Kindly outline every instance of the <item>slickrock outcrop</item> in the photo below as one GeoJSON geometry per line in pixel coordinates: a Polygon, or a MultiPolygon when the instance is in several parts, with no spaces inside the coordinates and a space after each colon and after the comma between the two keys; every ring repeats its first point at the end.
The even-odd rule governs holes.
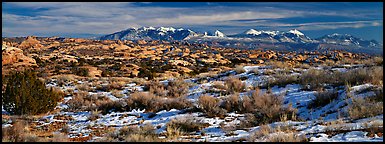
{"type": "Polygon", "coordinates": [[[11,65],[15,67],[22,66],[37,66],[35,59],[28,57],[23,54],[23,50],[22,50],[18,48],[12,47],[5,46],[7,45],[2,45],[2,66],[7,65],[11,65]]]}
{"type": "Polygon", "coordinates": [[[40,44],[40,41],[36,40],[36,38],[32,36],[29,36],[17,47],[23,50],[24,49],[28,49],[30,48],[35,49],[39,49],[43,47],[44,46],[40,44]]]}

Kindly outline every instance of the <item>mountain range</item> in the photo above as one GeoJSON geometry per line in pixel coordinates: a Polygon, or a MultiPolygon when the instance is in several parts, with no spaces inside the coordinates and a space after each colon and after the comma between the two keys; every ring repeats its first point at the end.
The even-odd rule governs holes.
{"type": "Polygon", "coordinates": [[[168,27],[142,27],[140,28],[131,28],[114,33],[95,38],[99,40],[156,40],[179,41],[185,41],[203,43],[208,43],[206,44],[222,47],[232,47],[249,49],[260,48],[265,48],[284,49],[288,50],[300,48],[308,50],[317,49],[342,49],[355,52],[382,53],[383,48],[383,44],[373,40],[365,40],[361,38],[358,38],[348,34],[338,34],[336,33],[313,39],[307,36],[296,28],[288,31],[269,31],[250,29],[238,34],[231,35],[227,35],[217,29],[214,33],[207,32],[199,33],[189,29],[168,27]]]}

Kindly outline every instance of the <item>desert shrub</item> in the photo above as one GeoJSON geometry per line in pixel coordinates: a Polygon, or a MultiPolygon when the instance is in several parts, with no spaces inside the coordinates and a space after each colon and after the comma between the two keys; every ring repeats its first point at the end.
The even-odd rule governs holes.
{"type": "Polygon", "coordinates": [[[192,107],[192,103],[184,98],[183,97],[177,98],[171,98],[165,99],[162,97],[156,96],[151,93],[143,92],[136,92],[130,95],[130,97],[126,99],[127,107],[130,110],[139,108],[140,109],[146,109],[146,111],[151,112],[157,112],[162,110],[179,109],[183,109],[192,107]]]}
{"type": "Polygon", "coordinates": [[[183,118],[173,119],[168,123],[167,123],[166,127],[177,128],[181,130],[183,132],[193,132],[202,130],[202,129],[207,127],[210,126],[208,123],[204,123],[191,117],[186,117],[188,118],[183,118]]]}
{"type": "Polygon", "coordinates": [[[262,94],[257,90],[250,95],[251,96],[246,96],[242,97],[242,104],[240,108],[240,113],[253,113],[257,120],[256,122],[259,124],[262,123],[268,123],[278,121],[280,121],[282,115],[286,115],[289,118],[295,118],[296,109],[294,109],[290,106],[286,107],[282,106],[283,102],[283,96],[281,95],[276,95],[269,93],[264,93],[262,94]]]}
{"type": "Polygon", "coordinates": [[[88,92],[80,91],[76,93],[75,93],[72,99],[66,102],[66,103],[69,107],[69,108],[65,110],[72,111],[88,111],[99,110],[104,114],[108,113],[109,111],[113,109],[117,111],[121,111],[124,110],[122,104],[118,102],[121,102],[119,101],[113,101],[109,98],[104,96],[93,95],[89,95],[88,92]]]}
{"type": "Polygon", "coordinates": [[[370,83],[380,85],[382,84],[382,80],[383,76],[382,71],[383,73],[382,67],[366,68],[364,68],[360,67],[362,68],[358,68],[344,72],[335,72],[327,76],[324,77],[328,79],[329,79],[329,83],[333,84],[338,86],[343,85],[347,83],[354,85],[358,85],[366,83],[370,83]]]}
{"type": "Polygon", "coordinates": [[[324,65],[328,66],[332,66],[336,65],[335,61],[328,59],[327,58],[324,62],[324,65]]]}
{"type": "Polygon", "coordinates": [[[72,70],[73,74],[81,76],[88,77],[89,75],[89,69],[81,67],[74,67],[70,70],[72,70]]]}
{"type": "Polygon", "coordinates": [[[209,117],[216,117],[216,116],[220,117],[224,117],[226,114],[226,110],[223,109],[219,107],[219,99],[211,96],[205,95],[199,97],[198,102],[199,109],[200,109],[209,117]]]}
{"type": "Polygon", "coordinates": [[[123,94],[122,94],[120,90],[117,90],[115,89],[111,91],[111,94],[118,98],[121,98],[125,95],[123,94]]]}
{"type": "Polygon", "coordinates": [[[188,92],[189,84],[183,81],[185,80],[181,79],[175,79],[177,80],[172,80],[168,82],[168,84],[167,88],[168,92],[167,96],[172,97],[180,97],[185,96],[188,92]]]}
{"type": "Polygon", "coordinates": [[[376,116],[382,114],[383,114],[383,102],[376,102],[375,100],[368,98],[356,98],[352,97],[352,103],[348,105],[348,113],[351,118],[354,119],[366,118],[376,116]]]}
{"type": "Polygon", "coordinates": [[[313,69],[309,69],[301,75],[300,79],[300,83],[304,86],[305,89],[308,89],[315,90],[323,88],[323,84],[330,80],[331,79],[328,79],[329,74],[326,71],[322,70],[313,69]],[[310,87],[307,87],[308,86],[310,87]]]}
{"type": "Polygon", "coordinates": [[[266,136],[273,132],[273,129],[268,125],[263,125],[259,126],[259,129],[251,134],[250,133],[249,140],[247,141],[253,142],[262,138],[265,136],[266,136]]]}
{"type": "Polygon", "coordinates": [[[108,84],[106,85],[100,85],[96,86],[96,90],[110,92],[108,91],[115,90],[123,90],[125,85],[125,82],[121,81],[117,82],[119,81],[113,81],[108,84]]]}
{"type": "Polygon", "coordinates": [[[287,63],[283,61],[279,61],[273,60],[272,61],[268,61],[267,60],[266,65],[272,66],[274,68],[287,69],[291,69],[292,67],[287,63]]]}
{"type": "Polygon", "coordinates": [[[247,71],[243,68],[244,67],[240,65],[236,65],[235,69],[234,69],[237,74],[243,73],[247,71]]]}
{"type": "Polygon", "coordinates": [[[246,113],[243,119],[242,119],[237,127],[237,129],[241,129],[248,128],[256,126],[258,126],[260,123],[258,119],[254,114],[250,113],[246,113]]]}
{"type": "Polygon", "coordinates": [[[66,104],[70,107],[66,110],[73,111],[80,110],[84,110],[86,106],[87,107],[88,107],[92,105],[92,103],[91,102],[86,100],[85,97],[88,96],[88,92],[80,91],[79,91],[75,93],[74,94],[73,98],[66,102],[66,104]]]}
{"type": "Polygon", "coordinates": [[[107,89],[105,90],[110,91],[114,89],[121,90],[123,90],[124,85],[125,87],[125,82],[121,81],[112,81],[114,82],[110,82],[107,86],[107,89]]]}
{"type": "Polygon", "coordinates": [[[383,102],[383,88],[379,88],[374,90],[375,96],[371,99],[378,102],[383,102]]]}
{"type": "Polygon", "coordinates": [[[64,95],[64,93],[55,89],[51,88],[46,88],[45,83],[38,79],[35,73],[29,70],[21,72],[15,72],[10,75],[7,79],[5,91],[2,95],[2,105],[7,112],[18,115],[29,114],[33,115],[47,112],[53,109],[64,95]]]}
{"type": "Polygon", "coordinates": [[[96,106],[98,111],[99,109],[101,113],[104,114],[110,113],[112,111],[125,111],[126,109],[126,104],[124,100],[121,100],[113,101],[109,99],[101,101],[97,101],[97,102],[96,106]]]}
{"type": "Polygon", "coordinates": [[[370,81],[371,79],[370,73],[371,73],[370,69],[366,68],[356,68],[358,69],[351,70],[345,73],[344,74],[345,77],[342,78],[344,78],[343,80],[345,84],[346,82],[353,85],[357,85],[365,83],[370,81]]]}
{"type": "Polygon", "coordinates": [[[15,120],[15,121],[12,126],[4,128],[3,126],[2,131],[2,142],[41,142],[45,140],[32,133],[29,130],[27,122],[23,120],[15,120]]]}
{"type": "Polygon", "coordinates": [[[63,86],[65,84],[76,80],[75,79],[73,76],[69,75],[61,75],[56,77],[57,79],[57,83],[59,86],[63,86]]]}
{"type": "Polygon", "coordinates": [[[226,87],[222,82],[218,81],[214,81],[212,85],[213,87],[217,89],[226,90],[227,88],[226,87]]]}
{"type": "Polygon", "coordinates": [[[164,85],[157,80],[155,81],[154,81],[150,83],[149,82],[149,87],[148,85],[150,93],[152,93],[158,96],[165,97],[163,96],[167,96],[167,92],[164,85]]]}
{"type": "Polygon", "coordinates": [[[226,78],[225,85],[227,87],[227,91],[228,91],[232,93],[237,92],[243,92],[245,89],[245,83],[244,83],[240,80],[238,79],[240,78],[230,77],[227,80],[226,78]]]}
{"type": "Polygon", "coordinates": [[[313,100],[312,101],[308,106],[310,107],[308,108],[315,108],[324,106],[328,104],[332,101],[336,99],[338,96],[338,91],[334,90],[330,90],[328,91],[322,91],[315,94],[315,99],[313,100]]]}
{"type": "Polygon", "coordinates": [[[4,128],[3,126],[2,131],[2,142],[20,142],[24,141],[23,138],[24,138],[23,135],[25,132],[24,130],[25,126],[25,122],[23,121],[17,121],[15,122],[14,122],[13,126],[4,128]]]}
{"type": "Polygon", "coordinates": [[[383,68],[382,66],[379,66],[372,68],[370,73],[369,74],[371,78],[371,80],[370,80],[372,84],[377,85],[378,85],[382,86],[383,84],[383,68]]]}
{"type": "Polygon", "coordinates": [[[267,87],[272,87],[276,85],[280,87],[284,87],[289,84],[293,84],[298,83],[299,79],[299,76],[297,75],[278,74],[277,74],[274,79],[269,79],[268,84],[267,82],[267,87]]]}
{"type": "MultiPolygon", "coordinates": [[[[131,94],[131,95],[126,101],[128,107],[134,109],[138,108],[141,109],[146,109],[146,111],[148,111],[153,112],[155,108],[156,105],[155,104],[159,98],[151,93],[145,92],[138,92],[131,94]]],[[[159,100],[158,102],[160,102],[159,100]]]]}
{"type": "Polygon", "coordinates": [[[162,104],[161,109],[156,110],[159,111],[163,109],[167,110],[176,109],[182,109],[191,108],[193,105],[191,101],[189,101],[185,98],[170,98],[166,100],[164,100],[164,104],[162,104]]]}
{"type": "Polygon", "coordinates": [[[237,94],[233,94],[229,96],[224,99],[222,105],[221,103],[221,107],[227,110],[228,111],[233,111],[237,112],[241,110],[241,102],[239,96],[239,94],[235,93],[237,94]]]}

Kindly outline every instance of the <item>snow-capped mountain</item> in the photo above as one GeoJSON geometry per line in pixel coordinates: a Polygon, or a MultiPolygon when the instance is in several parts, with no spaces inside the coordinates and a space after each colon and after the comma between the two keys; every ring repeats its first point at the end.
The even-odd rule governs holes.
{"type": "Polygon", "coordinates": [[[306,36],[301,32],[299,30],[293,29],[291,30],[287,31],[289,32],[284,32],[279,35],[278,35],[274,38],[282,40],[280,41],[282,42],[286,41],[290,42],[305,43],[313,42],[314,41],[310,38],[306,36]]]}
{"type": "Polygon", "coordinates": [[[254,29],[250,29],[246,31],[242,34],[248,35],[252,35],[254,36],[265,35],[274,36],[278,34],[279,31],[262,31],[264,30],[258,31],[254,29]]]}
{"type": "Polygon", "coordinates": [[[368,47],[377,47],[383,45],[374,40],[363,40],[362,38],[358,38],[348,34],[339,34],[335,33],[333,34],[324,36],[316,39],[318,41],[321,43],[337,44],[349,46],[353,46],[368,47]]]}
{"type": "Polygon", "coordinates": [[[219,37],[226,37],[226,35],[218,30],[216,30],[214,34],[214,36],[219,37]]]}
{"type": "Polygon", "coordinates": [[[300,48],[305,49],[320,49],[336,48],[353,50],[354,49],[358,51],[368,51],[362,48],[377,49],[382,49],[383,45],[373,40],[370,41],[357,38],[347,34],[333,34],[324,36],[316,39],[312,39],[308,37],[302,32],[296,29],[294,29],[287,31],[271,31],[250,29],[238,34],[228,35],[220,31],[198,33],[188,29],[168,27],[142,27],[140,28],[131,28],[111,34],[99,37],[98,40],[137,40],[141,39],[148,40],[164,40],[173,41],[173,40],[203,43],[211,43],[216,46],[230,47],[249,48],[249,49],[265,47],[277,48],[278,47],[292,49],[300,48]]]}
{"type": "Polygon", "coordinates": [[[143,27],[139,28],[131,28],[118,32],[100,37],[99,36],[99,40],[137,40],[141,39],[148,40],[184,40],[197,35],[194,31],[188,29],[184,29],[182,28],[176,29],[172,27],[157,27],[159,28],[153,27],[143,27]]]}

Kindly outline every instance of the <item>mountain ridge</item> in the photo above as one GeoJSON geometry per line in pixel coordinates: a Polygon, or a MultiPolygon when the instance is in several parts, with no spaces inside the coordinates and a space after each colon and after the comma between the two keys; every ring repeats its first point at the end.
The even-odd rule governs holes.
{"type": "Polygon", "coordinates": [[[100,40],[137,40],[141,39],[148,40],[176,40],[180,41],[187,40],[194,40],[198,41],[203,39],[206,40],[217,40],[221,39],[225,41],[226,40],[251,40],[263,42],[278,43],[321,43],[338,44],[350,46],[367,47],[375,47],[382,46],[382,44],[374,40],[363,40],[362,38],[358,38],[348,34],[339,34],[335,33],[327,35],[312,39],[300,31],[296,29],[291,29],[288,31],[280,31],[268,30],[270,31],[261,30],[249,29],[241,33],[230,35],[224,33],[217,29],[214,33],[207,32],[199,33],[189,29],[169,27],[141,27],[139,28],[128,28],[128,29],[98,37],[94,38],[100,40]]]}

